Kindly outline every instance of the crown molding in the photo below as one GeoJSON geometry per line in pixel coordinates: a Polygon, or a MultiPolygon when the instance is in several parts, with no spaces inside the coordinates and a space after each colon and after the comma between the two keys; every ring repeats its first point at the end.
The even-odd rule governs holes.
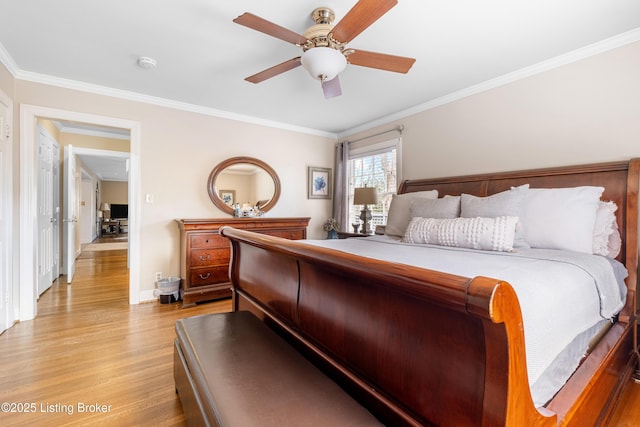
{"type": "Polygon", "coordinates": [[[0,61],[7,69],[11,75],[15,78],[19,71],[19,69],[17,65],[9,53],[0,41],[0,61]]]}
{"type": "Polygon", "coordinates": [[[70,89],[137,102],[173,109],[242,122],[301,133],[336,139],[337,135],[333,133],[289,124],[220,110],[143,94],[67,79],[26,71],[18,70],[14,75],[16,79],[70,89]]]}
{"type": "Polygon", "coordinates": [[[636,42],[640,41],[640,27],[632,30],[550,59],[533,65],[466,88],[398,112],[338,133],[338,137],[342,138],[383,125],[459,100],[477,94],[560,67],[636,42]]]}
{"type": "Polygon", "coordinates": [[[339,139],[386,124],[477,94],[563,66],[617,48],[640,41],[640,27],[536,64],[463,89],[418,105],[337,133],[330,132],[283,123],[172,100],[66,79],[20,70],[13,59],[0,42],[0,60],[12,75],[17,79],[133,101],[168,108],[274,128],[335,139],[339,139]]]}
{"type": "Polygon", "coordinates": [[[52,120],[53,124],[60,132],[90,136],[124,140],[130,141],[130,136],[128,131],[124,132],[119,132],[119,129],[115,129],[111,131],[107,129],[92,129],[73,126],[68,126],[68,125],[57,120],[52,120]]]}

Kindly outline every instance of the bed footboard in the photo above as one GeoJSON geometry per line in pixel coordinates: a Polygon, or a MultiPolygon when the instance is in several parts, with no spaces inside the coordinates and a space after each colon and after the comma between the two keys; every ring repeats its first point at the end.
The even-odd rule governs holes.
{"type": "Polygon", "coordinates": [[[509,283],[485,277],[468,278],[368,259],[335,251],[225,227],[220,232],[231,240],[232,256],[230,275],[234,290],[234,309],[251,311],[283,332],[304,353],[319,365],[382,421],[391,425],[473,425],[484,426],[557,425],[557,416],[549,411],[536,409],[530,396],[525,359],[522,319],[517,298],[509,283]]]}

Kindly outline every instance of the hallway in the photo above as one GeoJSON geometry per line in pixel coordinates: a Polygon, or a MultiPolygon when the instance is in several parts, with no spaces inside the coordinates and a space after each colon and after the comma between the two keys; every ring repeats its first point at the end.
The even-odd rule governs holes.
{"type": "Polygon", "coordinates": [[[230,299],[183,309],[180,304],[147,303],[133,306],[128,304],[127,250],[107,251],[83,252],[77,259],[76,273],[73,284],[67,285],[63,277],[54,282],[53,286],[42,295],[38,303],[38,315],[35,320],[18,323],[0,336],[0,386],[4,402],[14,403],[16,412],[1,411],[0,422],[3,426],[20,425],[60,426],[65,425],[133,425],[184,426],[182,410],[173,385],[173,345],[175,320],[183,317],[230,310],[230,299]]]}

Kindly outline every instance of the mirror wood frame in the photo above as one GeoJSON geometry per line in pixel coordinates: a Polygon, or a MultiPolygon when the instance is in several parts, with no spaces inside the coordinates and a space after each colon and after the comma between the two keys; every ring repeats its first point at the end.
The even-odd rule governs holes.
{"type": "Polygon", "coordinates": [[[218,193],[218,189],[216,185],[216,181],[219,175],[228,167],[237,164],[247,163],[261,168],[268,173],[273,181],[274,187],[274,193],[270,200],[265,205],[260,208],[261,211],[266,212],[273,208],[279,199],[281,192],[281,186],[279,178],[274,169],[264,162],[258,159],[250,157],[240,156],[227,159],[223,161],[214,167],[209,176],[208,181],[207,188],[209,196],[214,205],[224,212],[233,216],[234,212],[233,208],[223,202],[218,193]]]}

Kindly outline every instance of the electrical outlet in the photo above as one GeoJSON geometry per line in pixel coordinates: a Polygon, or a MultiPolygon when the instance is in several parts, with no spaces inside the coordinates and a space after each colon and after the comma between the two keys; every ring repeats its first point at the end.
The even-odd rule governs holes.
{"type": "Polygon", "coordinates": [[[160,280],[161,278],[162,280],[162,272],[156,272],[155,275],[156,282],[160,280]]]}

